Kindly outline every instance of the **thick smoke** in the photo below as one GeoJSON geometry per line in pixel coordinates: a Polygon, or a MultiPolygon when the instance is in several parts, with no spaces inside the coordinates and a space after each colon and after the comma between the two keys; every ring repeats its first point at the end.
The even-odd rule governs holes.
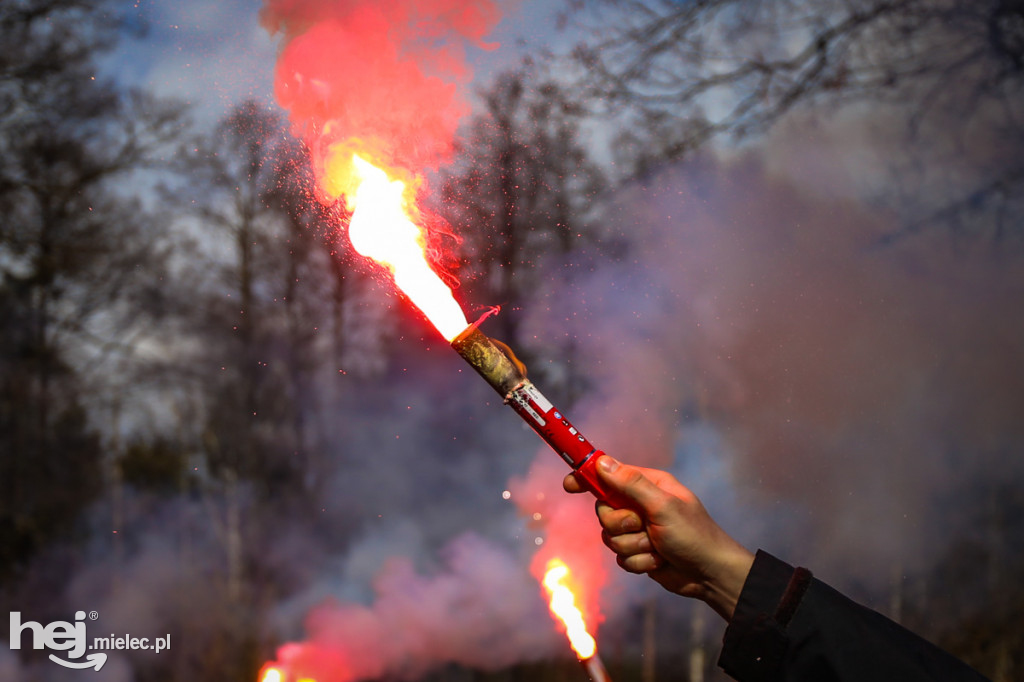
{"type": "MultiPolygon", "coordinates": [[[[512,474],[523,469],[538,439],[446,344],[426,351],[424,339],[413,338],[407,365],[364,391],[342,410],[352,422],[364,425],[344,444],[361,455],[357,464],[340,468],[329,487],[331,499],[351,499],[363,530],[342,556],[318,564],[317,579],[275,610],[276,635],[295,641],[278,649],[277,660],[293,674],[320,679],[408,678],[450,663],[489,671],[520,662],[570,655],[566,644],[546,610],[541,587],[528,568],[542,530],[525,528],[501,493],[512,474]]],[[[267,553],[303,557],[282,536],[267,553]]],[[[598,533],[590,525],[578,538],[600,548],[598,533]]],[[[351,517],[338,516],[336,524],[352,523],[351,517]]],[[[555,482],[567,471],[563,463],[555,482]]]]}
{"type": "Polygon", "coordinates": [[[408,557],[393,557],[380,566],[373,585],[375,599],[371,605],[324,603],[313,609],[306,618],[307,641],[300,645],[285,645],[279,652],[279,661],[294,675],[341,681],[389,677],[413,678],[436,666],[453,663],[484,670],[495,670],[523,661],[552,654],[551,625],[539,599],[522,597],[536,594],[538,588],[513,555],[473,535],[464,535],[450,542],[443,550],[445,564],[441,570],[426,576],[416,570],[408,557]]]}
{"type": "MultiPolygon", "coordinates": [[[[688,463],[672,461],[688,431],[703,423],[713,425],[745,509],[778,510],[751,523],[733,510],[722,510],[724,524],[747,542],[811,564],[839,580],[883,587],[893,570],[923,570],[958,539],[975,532],[968,523],[987,502],[976,493],[1024,473],[1010,453],[1024,435],[1015,408],[1024,403],[1021,345],[1024,323],[1016,312],[1024,290],[1024,270],[994,248],[967,254],[953,250],[941,224],[930,234],[885,247],[885,239],[902,225],[892,211],[871,207],[864,195],[881,169],[865,161],[870,151],[844,148],[862,133],[848,123],[817,124],[824,143],[807,145],[806,134],[815,124],[806,120],[775,132],[762,150],[724,159],[712,157],[664,169],[618,193],[608,214],[630,246],[630,259],[600,269],[570,297],[556,285],[547,304],[536,304],[537,336],[574,331],[582,365],[593,369],[594,389],[576,418],[596,445],[626,461],[684,470],[688,463]]],[[[528,477],[516,489],[520,498],[555,494],[558,464],[541,452],[528,477]]],[[[684,481],[701,488],[707,481],[684,481]]]]}

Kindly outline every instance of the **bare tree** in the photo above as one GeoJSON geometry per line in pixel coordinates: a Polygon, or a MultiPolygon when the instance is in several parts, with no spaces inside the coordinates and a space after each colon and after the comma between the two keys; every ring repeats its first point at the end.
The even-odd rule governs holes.
{"type": "Polygon", "coordinates": [[[285,294],[282,283],[273,277],[281,263],[278,253],[287,249],[280,212],[271,207],[267,195],[276,180],[275,160],[289,141],[279,118],[254,100],[235,107],[211,135],[190,146],[182,171],[188,185],[174,190],[173,195],[189,198],[188,213],[198,220],[191,226],[205,260],[206,281],[195,280],[195,290],[203,304],[193,317],[194,333],[207,340],[196,362],[215,364],[220,371],[206,383],[218,396],[210,402],[210,466],[215,475],[264,479],[269,468],[288,465],[270,462],[276,458],[275,439],[280,435],[275,426],[289,407],[284,401],[267,401],[281,389],[274,343],[285,307],[276,304],[285,294]]]}
{"type": "Polygon", "coordinates": [[[920,150],[938,145],[962,156],[978,155],[983,148],[997,146],[973,183],[956,186],[933,184],[934,193],[944,197],[906,222],[907,233],[938,222],[962,228],[981,214],[997,240],[1013,229],[1019,232],[1017,197],[1024,182],[1024,96],[1024,6],[1017,0],[783,0],[756,2],[713,0],[681,3],[668,0],[614,0],[601,4],[600,33],[578,46],[573,56],[584,69],[583,88],[598,109],[625,122],[620,148],[628,151],[639,171],[666,160],[679,159],[717,136],[743,138],[763,131],[793,111],[871,103],[896,110],[920,150]]]}
{"type": "Polygon", "coordinates": [[[465,277],[474,302],[504,306],[505,311],[498,319],[496,336],[522,348],[530,347],[519,338],[519,309],[539,283],[537,274],[545,257],[563,257],[581,245],[595,242],[588,226],[589,202],[605,184],[596,162],[589,157],[580,138],[585,109],[539,64],[528,60],[521,68],[501,74],[481,96],[486,110],[472,120],[467,138],[453,171],[446,179],[442,192],[447,218],[462,238],[466,258],[465,277]]]}
{"type": "Polygon", "coordinates": [[[114,27],[93,3],[70,0],[28,0],[0,6],[0,212],[0,307],[4,309],[5,333],[0,344],[0,393],[2,512],[5,550],[0,571],[26,559],[47,540],[71,530],[77,513],[99,492],[102,475],[98,435],[88,416],[100,407],[98,399],[84,397],[85,364],[109,352],[125,349],[130,320],[159,313],[157,280],[163,265],[158,243],[143,228],[146,214],[141,205],[117,186],[147,164],[177,129],[180,110],[139,94],[121,92],[96,76],[95,57],[112,43],[114,27]]]}

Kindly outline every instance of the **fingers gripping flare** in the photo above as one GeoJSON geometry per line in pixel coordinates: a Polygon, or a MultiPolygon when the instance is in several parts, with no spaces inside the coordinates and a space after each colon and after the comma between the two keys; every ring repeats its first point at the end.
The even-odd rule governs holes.
{"type": "Polygon", "coordinates": [[[619,565],[627,571],[635,573],[644,573],[661,565],[661,559],[654,549],[641,517],[632,509],[617,509],[603,502],[597,502],[597,516],[602,528],[602,539],[605,545],[616,554],[619,565]]]}

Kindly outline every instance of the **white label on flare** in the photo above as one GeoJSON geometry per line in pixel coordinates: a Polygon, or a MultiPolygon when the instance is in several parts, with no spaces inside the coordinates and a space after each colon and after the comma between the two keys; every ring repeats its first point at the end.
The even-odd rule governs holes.
{"type": "Polygon", "coordinates": [[[546,422],[542,415],[534,409],[534,403],[545,413],[550,410],[552,406],[537,389],[530,384],[527,384],[515,390],[512,395],[512,399],[540,426],[544,426],[546,422]],[[546,409],[543,405],[547,405],[546,409]]]}
{"type": "Polygon", "coordinates": [[[537,406],[541,411],[544,415],[554,407],[546,398],[546,397],[537,390],[535,386],[531,384],[528,384],[522,388],[527,393],[529,397],[537,406]]]}
{"type": "Polygon", "coordinates": [[[540,426],[544,426],[546,422],[542,416],[533,409],[526,397],[518,393],[514,397],[515,400],[528,415],[540,426]]]}

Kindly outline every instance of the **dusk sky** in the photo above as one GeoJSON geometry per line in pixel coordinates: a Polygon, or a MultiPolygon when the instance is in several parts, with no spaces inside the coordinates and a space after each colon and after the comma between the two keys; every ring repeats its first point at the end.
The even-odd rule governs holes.
{"type": "MultiPolygon", "coordinates": [[[[274,68],[279,40],[269,35],[259,22],[261,2],[257,0],[226,0],[215,2],[204,0],[136,0],[132,6],[125,3],[124,15],[130,29],[134,20],[148,29],[141,39],[126,38],[108,58],[107,69],[125,82],[143,87],[159,95],[180,98],[195,107],[197,117],[214,119],[225,114],[235,104],[248,96],[272,101],[274,68]]],[[[503,66],[516,63],[523,52],[540,47],[557,50],[565,34],[555,30],[558,3],[550,0],[518,0],[503,5],[505,14],[490,39],[498,46],[492,50],[471,49],[468,61],[474,72],[474,83],[486,81],[487,76],[503,66]]]]}

